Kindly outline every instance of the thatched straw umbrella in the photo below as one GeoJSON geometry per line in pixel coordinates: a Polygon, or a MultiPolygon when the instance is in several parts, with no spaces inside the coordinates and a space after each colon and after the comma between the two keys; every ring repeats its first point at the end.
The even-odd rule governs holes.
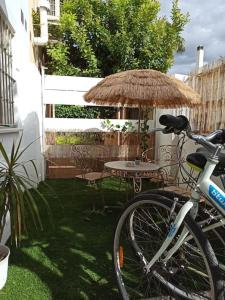
{"type": "MultiPolygon", "coordinates": [[[[100,105],[105,105],[135,107],[139,107],[139,116],[140,116],[140,108],[145,107],[170,108],[174,108],[186,106],[191,107],[200,104],[200,96],[189,87],[180,81],[176,79],[158,71],[149,69],[143,69],[141,70],[130,70],[114,74],[106,77],[86,93],[84,97],[85,101],[94,103],[100,105]]],[[[138,134],[140,133],[140,117],[139,117],[138,134]]]]}
{"type": "Polygon", "coordinates": [[[185,106],[193,106],[200,103],[200,96],[189,87],[180,81],[176,79],[158,71],[149,69],[144,69],[142,70],[131,70],[122,72],[107,76],[87,92],[84,97],[87,102],[92,102],[101,105],[126,105],[130,107],[148,107],[169,108],[173,108],[185,106]]]}

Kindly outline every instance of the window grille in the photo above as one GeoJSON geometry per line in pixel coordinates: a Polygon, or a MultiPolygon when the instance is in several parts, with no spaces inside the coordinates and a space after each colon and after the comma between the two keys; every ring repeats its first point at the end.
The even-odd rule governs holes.
{"type": "Polygon", "coordinates": [[[55,0],[49,0],[50,4],[50,8],[49,15],[55,16],[56,12],[55,9],[55,0]]]}
{"type": "Polygon", "coordinates": [[[57,22],[59,20],[60,14],[60,0],[49,0],[50,5],[50,9],[48,13],[48,20],[57,22]]]}
{"type": "Polygon", "coordinates": [[[14,80],[12,77],[12,57],[11,42],[13,35],[12,31],[1,11],[0,12],[0,125],[7,125],[11,126],[14,125],[14,111],[13,90],[14,80]]]}

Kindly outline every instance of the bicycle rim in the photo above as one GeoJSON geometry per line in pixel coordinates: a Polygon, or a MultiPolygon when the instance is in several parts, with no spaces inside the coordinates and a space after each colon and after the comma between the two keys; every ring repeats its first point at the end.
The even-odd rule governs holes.
{"type": "Polygon", "coordinates": [[[177,297],[185,299],[215,299],[215,291],[212,279],[213,275],[209,264],[210,258],[205,260],[206,252],[198,241],[199,237],[199,230],[196,235],[195,228],[192,220],[185,218],[184,226],[186,226],[194,238],[180,247],[180,248],[166,264],[161,261],[156,262],[151,271],[147,275],[144,271],[144,268],[158,250],[166,237],[170,223],[169,218],[172,202],[162,197],[144,195],[140,200],[132,203],[123,213],[118,223],[115,234],[114,247],[114,264],[118,283],[120,291],[124,299],[150,299],[156,297],[177,297]]]}
{"type": "Polygon", "coordinates": [[[220,266],[223,273],[223,277],[225,277],[225,224],[220,221],[224,218],[217,209],[215,209],[207,200],[199,206],[199,215],[197,219],[198,224],[200,225],[202,229],[213,248],[213,250],[216,256],[220,266]],[[219,222],[220,226],[218,227],[212,227],[219,222]],[[207,227],[211,227],[210,231],[207,227]]]}

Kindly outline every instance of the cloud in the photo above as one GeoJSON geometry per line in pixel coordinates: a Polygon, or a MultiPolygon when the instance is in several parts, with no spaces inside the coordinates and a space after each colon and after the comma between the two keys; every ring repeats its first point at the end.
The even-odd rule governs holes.
{"type": "MultiPolygon", "coordinates": [[[[190,0],[180,0],[180,7],[183,12],[189,12],[190,16],[190,22],[185,27],[183,34],[185,41],[185,52],[175,55],[175,59],[174,66],[171,68],[170,73],[182,73],[186,74],[195,68],[196,54],[196,49],[198,45],[203,45],[205,51],[204,62],[209,63],[222,57],[225,56],[225,34],[224,30],[225,26],[225,20],[224,16],[225,10],[225,0],[206,0],[202,1],[190,0]]],[[[169,17],[171,8],[172,0],[161,0],[161,14],[169,17]]]]}

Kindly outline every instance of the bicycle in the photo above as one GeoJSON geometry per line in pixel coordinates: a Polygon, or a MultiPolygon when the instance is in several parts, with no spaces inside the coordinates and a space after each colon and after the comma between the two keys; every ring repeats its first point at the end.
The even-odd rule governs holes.
{"type": "Polygon", "coordinates": [[[224,289],[224,283],[217,259],[211,245],[203,231],[210,232],[217,229],[225,223],[225,194],[210,178],[212,174],[216,172],[225,173],[225,156],[220,153],[222,148],[221,144],[225,143],[225,135],[223,130],[218,130],[207,136],[194,134],[186,117],[182,116],[175,117],[170,115],[162,115],[159,120],[161,125],[166,127],[160,130],[164,133],[173,132],[177,134],[184,132],[188,137],[204,147],[210,155],[198,152],[187,157],[190,163],[199,168],[200,174],[191,193],[191,198],[187,199],[175,193],[159,190],[152,190],[138,194],[125,208],[120,217],[115,230],[113,253],[114,266],[118,285],[122,298],[126,300],[133,299],[207,299],[225,300],[224,289]],[[208,218],[198,221],[199,202],[201,194],[205,196],[214,210],[223,216],[222,220],[216,220],[215,224],[209,224],[208,218]]]}

